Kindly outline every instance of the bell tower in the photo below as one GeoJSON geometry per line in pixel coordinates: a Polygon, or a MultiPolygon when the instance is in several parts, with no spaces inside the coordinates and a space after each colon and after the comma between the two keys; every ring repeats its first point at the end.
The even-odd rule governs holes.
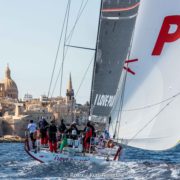
{"type": "Polygon", "coordinates": [[[66,92],[66,102],[73,101],[74,99],[74,91],[72,85],[71,72],[69,78],[69,79],[66,92]]]}

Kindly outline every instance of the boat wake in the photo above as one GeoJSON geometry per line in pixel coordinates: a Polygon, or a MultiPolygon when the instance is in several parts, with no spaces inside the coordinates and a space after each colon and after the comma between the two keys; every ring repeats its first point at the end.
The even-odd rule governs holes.
{"type": "Polygon", "coordinates": [[[0,147],[0,177],[4,179],[33,179],[48,179],[81,178],[85,178],[89,179],[93,178],[100,179],[149,179],[180,179],[180,158],[179,154],[180,150],[180,146],[172,150],[161,153],[154,153],[150,151],[144,151],[133,148],[126,148],[124,153],[124,157],[123,161],[117,162],[102,162],[101,164],[97,163],[88,162],[76,162],[74,161],[62,162],[40,163],[34,160],[27,155],[23,148],[23,144],[4,144],[2,143],[0,147]],[[9,151],[10,148],[13,151],[9,151]]]}
{"type": "Polygon", "coordinates": [[[114,178],[121,179],[128,179],[132,178],[139,179],[149,179],[160,178],[175,179],[179,179],[180,177],[180,165],[175,164],[159,163],[157,163],[144,161],[134,162],[106,162],[102,164],[93,163],[89,162],[67,162],[59,163],[34,164],[28,165],[28,168],[23,168],[24,174],[23,173],[19,174],[19,177],[24,178],[30,178],[34,177],[45,178],[72,178],[96,178],[103,179],[105,178],[110,179],[114,178]]]}

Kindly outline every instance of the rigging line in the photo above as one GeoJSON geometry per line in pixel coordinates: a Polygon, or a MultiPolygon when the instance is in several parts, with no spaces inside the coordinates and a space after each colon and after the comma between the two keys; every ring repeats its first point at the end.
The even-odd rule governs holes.
{"type": "Polygon", "coordinates": [[[50,82],[49,87],[48,93],[47,97],[49,97],[50,92],[53,78],[56,65],[59,52],[61,42],[64,29],[65,22],[67,14],[68,7],[68,3],[67,2],[66,11],[64,17],[63,23],[60,36],[59,39],[58,45],[55,58],[54,63],[53,69],[50,82]]]}
{"type": "MultiPolygon", "coordinates": [[[[116,137],[117,129],[117,125],[118,127],[118,133],[119,135],[120,124],[121,120],[122,110],[124,98],[125,89],[127,76],[127,71],[126,71],[123,78],[122,91],[119,93],[121,93],[120,100],[120,105],[118,111],[118,113],[116,121],[115,129],[113,137],[114,139],[116,137]]],[[[127,56],[128,58],[129,56],[129,52],[127,56]]],[[[121,75],[122,77],[122,74],[121,75]]]]}
{"type": "Polygon", "coordinates": [[[75,99],[83,83],[89,69],[91,64],[92,64],[92,63],[94,59],[94,54],[88,66],[82,79],[79,86],[77,91],[75,95],[75,99]]]}
{"type": "Polygon", "coordinates": [[[162,101],[149,105],[137,108],[129,109],[125,109],[121,111],[127,111],[125,112],[129,111],[133,111],[145,109],[153,107],[168,101],[174,98],[175,98],[175,97],[180,95],[180,92],[178,92],[178,93],[162,101]]]}
{"type": "MultiPolygon", "coordinates": [[[[58,81],[62,68],[61,66],[60,69],[59,68],[58,74],[54,85],[54,87],[51,95],[51,98],[53,95],[57,84],[57,81],[58,81]]],[[[81,15],[83,10],[84,10],[85,7],[83,8],[83,10],[80,9],[82,8],[83,2],[81,4],[80,8],[79,8],[79,13],[77,13],[81,15]]],[[[76,21],[80,20],[78,18],[81,18],[79,16],[77,17],[76,21]],[[78,19],[78,20],[77,19],[78,19]]],[[[73,29],[71,31],[72,32],[71,34],[71,38],[72,38],[72,35],[73,35],[73,29]]],[[[65,57],[64,58],[66,58],[66,55],[67,55],[67,49],[65,54],[65,57]]],[[[75,27],[75,25],[73,27],[75,27]]],[[[88,0],[87,0],[88,1],[88,0]]],[[[87,4],[87,3],[86,3],[87,4]]],[[[68,39],[68,38],[67,38],[68,39]]],[[[70,39],[71,40],[71,39],[70,39]]],[[[67,48],[68,49],[68,48],[67,48]]]]}
{"type": "MultiPolygon", "coordinates": [[[[124,87],[125,79],[127,72],[127,70],[124,75],[122,70],[122,73],[120,77],[119,83],[118,84],[118,88],[116,93],[115,98],[119,96],[117,95],[120,95],[120,100],[116,99],[118,100],[114,103],[113,102],[113,107],[115,107],[118,105],[119,101],[121,103],[117,111],[118,113],[116,120],[115,128],[113,138],[115,139],[117,128],[118,121],[120,112],[122,109],[122,102],[121,104],[123,89],[125,88],[122,88],[122,90],[121,92],[121,87],[123,87],[124,87]],[[123,77],[122,82],[124,84],[121,85],[121,77],[123,77]]],[[[111,116],[112,112],[116,112],[116,111],[116,107],[115,109],[115,110],[113,109],[111,110],[110,114],[111,116]]]]}
{"type": "MultiPolygon", "coordinates": [[[[66,38],[67,40],[67,44],[70,44],[71,40],[73,36],[74,31],[78,21],[80,18],[82,14],[82,13],[84,10],[87,4],[88,0],[87,0],[83,8],[81,9],[83,2],[82,3],[79,9],[78,15],[76,19],[75,23],[72,29],[71,28],[71,32],[70,32],[68,37],[66,38]],[[68,39],[69,37],[69,41],[68,39]]],[[[68,51],[68,45],[65,46],[67,46],[65,54],[65,59],[68,51]]]]}
{"type": "Polygon", "coordinates": [[[130,139],[127,143],[128,146],[128,143],[132,141],[135,137],[147,127],[157,116],[167,108],[167,106],[171,104],[175,99],[176,98],[173,99],[164,106],[155,116],[142,127],[135,135],[131,138],[130,139]]]}
{"type": "MultiPolygon", "coordinates": [[[[83,8],[81,9],[83,2],[82,3],[80,8],[79,9],[78,15],[73,27],[71,30],[71,31],[68,36],[67,39],[67,44],[70,44],[71,40],[73,36],[74,31],[78,21],[80,18],[87,4],[88,0],[87,0],[83,8]]],[[[65,56],[65,58],[68,51],[68,47],[66,50],[65,56]]]]}
{"type": "Polygon", "coordinates": [[[75,22],[67,38],[67,41],[72,38],[72,35],[79,20],[88,2],[88,0],[87,0],[84,5],[83,7],[84,0],[83,0],[79,9],[77,17],[75,22]]]}
{"type": "MultiPolygon", "coordinates": [[[[121,109],[120,107],[119,115],[117,120],[117,122],[119,118],[118,133],[118,137],[119,135],[120,129],[120,125],[122,114],[122,110],[124,102],[124,97],[126,85],[127,77],[127,70],[125,73],[125,78],[123,84],[124,82],[123,87],[122,96],[121,100],[122,99],[121,109]]],[[[135,29],[135,22],[134,24],[134,28],[132,32],[132,35],[129,48],[128,50],[127,59],[129,59],[132,47],[134,35],[135,29]]],[[[124,60],[124,64],[126,61],[127,60],[124,60]]],[[[128,68],[128,63],[127,66],[128,68]]]]}
{"type": "Polygon", "coordinates": [[[120,98],[120,105],[118,111],[118,115],[116,120],[115,131],[113,137],[114,139],[116,137],[117,129],[119,130],[120,126],[121,117],[122,113],[121,114],[122,110],[124,98],[125,86],[126,82],[125,84],[127,76],[127,72],[126,70],[124,77],[122,88],[122,92],[120,98]],[[118,125],[118,129],[117,127],[118,125]]]}
{"type": "MultiPolygon", "coordinates": [[[[123,77],[123,78],[124,79],[125,75],[124,78],[123,76],[123,74],[121,74],[118,86],[117,93],[116,91],[115,100],[117,96],[118,97],[122,91],[121,92],[121,87],[123,87],[121,84],[121,77],[123,77]]],[[[114,104],[113,102],[113,107],[116,107],[117,106],[120,101],[121,103],[122,95],[119,101],[118,98],[115,102],[114,104]]],[[[113,137],[115,136],[116,132],[117,125],[118,121],[118,116],[117,116],[115,128],[115,131],[113,137]]],[[[110,113],[111,114],[113,113],[111,112],[116,112],[116,110],[112,109],[110,113]]],[[[118,113],[119,114],[120,109],[119,107],[117,111],[118,113]]],[[[123,80],[122,81],[124,84],[124,80],[123,80]]]]}
{"type": "Polygon", "coordinates": [[[53,90],[51,94],[51,99],[53,95],[58,81],[60,76],[61,70],[63,68],[59,67],[61,68],[59,69],[57,77],[54,85],[53,90]]]}
{"type": "Polygon", "coordinates": [[[70,45],[65,45],[68,47],[76,48],[88,50],[92,50],[95,51],[95,49],[91,48],[83,47],[70,45]]]}
{"type": "MultiPolygon", "coordinates": [[[[122,114],[122,110],[124,102],[124,97],[126,85],[127,75],[128,72],[126,70],[125,73],[124,78],[122,86],[122,91],[120,101],[120,105],[117,118],[116,126],[115,129],[116,127],[114,137],[116,136],[117,126],[118,123],[118,136],[119,136],[121,120],[122,114]]],[[[130,56],[130,52],[132,47],[132,39],[131,42],[128,53],[127,58],[128,60],[130,56]]],[[[127,66],[128,68],[128,63],[127,66]]]]}
{"type": "Polygon", "coordinates": [[[66,39],[68,26],[69,18],[70,10],[71,0],[68,0],[68,5],[69,3],[68,9],[66,25],[64,39],[63,50],[63,54],[61,68],[61,73],[60,88],[60,95],[61,97],[62,85],[63,71],[64,62],[65,58],[65,49],[66,39]]]}
{"type": "MultiPolygon", "coordinates": [[[[117,91],[115,95],[115,100],[117,96],[118,98],[118,95],[123,91],[120,91],[122,86],[121,84],[123,84],[121,83],[121,77],[123,77],[123,70],[122,73],[120,77],[119,83],[118,84],[117,91]]],[[[116,107],[117,106],[119,101],[118,100],[113,102],[113,107],[116,107]]],[[[119,112],[119,107],[117,111],[116,109],[117,108],[113,109],[112,109],[110,113],[111,115],[112,113],[113,112],[117,112],[115,111],[119,112]]],[[[123,83],[124,81],[125,80],[122,80],[123,83]]],[[[125,73],[126,73],[126,72],[125,71],[125,73]]],[[[125,75],[124,76],[125,78],[125,75]]]]}

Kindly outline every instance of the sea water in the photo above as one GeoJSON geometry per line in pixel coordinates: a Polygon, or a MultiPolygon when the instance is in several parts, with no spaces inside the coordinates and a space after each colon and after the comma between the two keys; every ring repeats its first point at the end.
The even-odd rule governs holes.
{"type": "Polygon", "coordinates": [[[24,150],[24,145],[21,143],[0,143],[0,179],[48,179],[52,180],[59,179],[120,179],[125,180],[138,179],[150,179],[154,180],[159,179],[165,180],[170,179],[180,179],[180,146],[178,146],[174,149],[162,152],[158,152],[146,151],[133,148],[125,148],[123,155],[123,160],[119,162],[105,162],[100,164],[96,163],[84,162],[62,162],[40,163],[32,159],[24,150]]]}

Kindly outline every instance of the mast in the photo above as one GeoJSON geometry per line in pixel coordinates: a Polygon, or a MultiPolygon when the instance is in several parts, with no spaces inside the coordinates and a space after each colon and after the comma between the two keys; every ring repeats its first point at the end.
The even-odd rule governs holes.
{"type": "Polygon", "coordinates": [[[99,16],[98,29],[96,41],[96,45],[94,59],[93,67],[92,80],[91,85],[90,100],[90,104],[89,115],[91,115],[91,108],[93,108],[92,105],[92,100],[93,90],[94,78],[95,74],[96,60],[98,45],[99,41],[100,27],[101,23],[101,19],[102,11],[101,12],[103,5],[103,0],[101,0],[100,5],[100,11],[99,16]]]}

